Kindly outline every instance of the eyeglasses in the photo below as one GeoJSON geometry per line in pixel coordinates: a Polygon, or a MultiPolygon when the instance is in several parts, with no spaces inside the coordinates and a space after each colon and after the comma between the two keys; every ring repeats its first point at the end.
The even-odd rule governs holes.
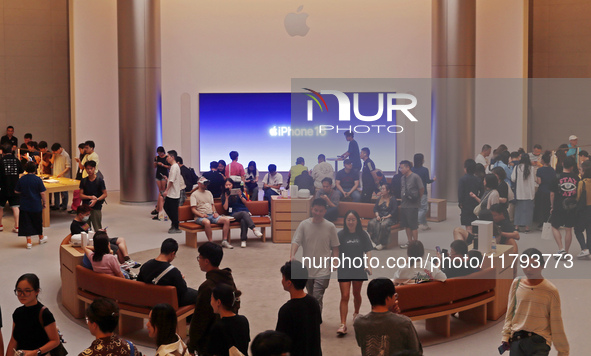
{"type": "Polygon", "coordinates": [[[18,289],[15,289],[14,292],[16,296],[20,296],[18,295],[25,296],[29,296],[35,290],[31,289],[22,290],[18,289]]]}

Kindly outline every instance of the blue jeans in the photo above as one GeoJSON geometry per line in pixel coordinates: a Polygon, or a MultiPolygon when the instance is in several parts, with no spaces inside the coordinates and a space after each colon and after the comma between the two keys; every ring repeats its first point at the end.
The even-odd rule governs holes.
{"type": "Polygon", "coordinates": [[[54,206],[62,208],[63,210],[67,209],[67,207],[69,196],[68,192],[60,192],[58,193],[54,193],[54,206]],[[60,201],[61,199],[61,203],[60,205],[60,201]]]}
{"type": "Polygon", "coordinates": [[[535,335],[530,337],[511,341],[510,356],[545,356],[549,355],[550,348],[543,337],[538,335],[535,335]]]}
{"type": "Polygon", "coordinates": [[[272,202],[271,196],[275,195],[279,195],[278,193],[273,190],[274,189],[269,188],[264,191],[264,200],[267,200],[268,202],[269,215],[271,212],[271,200],[272,202]]]}
{"type": "Polygon", "coordinates": [[[426,225],[427,223],[426,217],[428,209],[428,194],[425,192],[421,198],[419,211],[418,212],[418,223],[421,225],[426,225]]]}

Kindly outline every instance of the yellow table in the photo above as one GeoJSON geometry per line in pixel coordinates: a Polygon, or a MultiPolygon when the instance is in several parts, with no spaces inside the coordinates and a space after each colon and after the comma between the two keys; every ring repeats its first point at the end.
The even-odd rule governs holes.
{"type": "Polygon", "coordinates": [[[70,191],[74,191],[79,189],[80,181],[74,179],[59,177],[61,178],[53,177],[48,177],[52,180],[56,180],[59,182],[48,182],[47,180],[43,180],[44,185],[46,189],[45,200],[45,207],[43,210],[43,227],[50,227],[50,218],[49,195],[51,193],[63,192],[70,191]]]}

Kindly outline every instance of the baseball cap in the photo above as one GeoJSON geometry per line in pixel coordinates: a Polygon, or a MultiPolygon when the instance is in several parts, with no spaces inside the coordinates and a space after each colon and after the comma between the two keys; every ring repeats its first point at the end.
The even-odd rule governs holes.
{"type": "Polygon", "coordinates": [[[202,176],[198,181],[198,183],[205,184],[209,183],[209,180],[206,178],[202,176]]]}
{"type": "Polygon", "coordinates": [[[571,135],[569,138],[569,141],[573,140],[577,140],[579,138],[575,135],[571,135]]]}

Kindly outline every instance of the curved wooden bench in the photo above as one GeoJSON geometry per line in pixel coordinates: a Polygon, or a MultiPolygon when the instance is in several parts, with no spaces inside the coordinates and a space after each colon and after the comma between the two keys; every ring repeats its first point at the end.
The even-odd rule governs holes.
{"type": "MultiPolygon", "coordinates": [[[[340,202],[337,208],[339,217],[334,222],[335,226],[339,228],[344,228],[344,216],[347,211],[351,210],[355,210],[359,214],[363,228],[367,229],[368,224],[371,219],[375,218],[374,208],[375,204],[371,203],[345,202],[340,202]]],[[[390,239],[387,248],[391,248],[398,245],[398,232],[402,230],[399,223],[392,225],[390,239]]]]}
{"type": "MultiPolygon", "coordinates": [[[[197,249],[197,233],[204,231],[202,226],[194,222],[195,219],[191,209],[190,205],[184,205],[179,207],[179,228],[185,232],[186,245],[197,249]]],[[[266,227],[271,227],[271,220],[269,216],[268,203],[267,201],[248,201],[246,205],[250,212],[253,221],[257,228],[260,228],[262,235],[262,241],[266,243],[266,227]]],[[[228,213],[223,208],[221,202],[214,202],[214,205],[217,212],[223,215],[228,213]]],[[[235,229],[240,229],[240,223],[236,221],[232,221],[230,224],[230,230],[235,229]]],[[[212,230],[221,230],[222,226],[215,224],[211,225],[212,230]]]]}
{"type": "Polygon", "coordinates": [[[177,297],[176,286],[160,286],[94,272],[82,266],[76,266],[76,277],[78,288],[78,298],[88,306],[94,299],[103,297],[115,300],[120,308],[119,327],[119,334],[123,335],[143,328],[143,319],[148,319],[151,308],[160,303],[168,303],[175,309],[177,316],[177,334],[182,336],[187,334],[187,328],[186,317],[193,315],[195,305],[179,307],[177,297]]]}
{"type": "Polygon", "coordinates": [[[445,337],[450,337],[451,333],[450,324],[450,318],[452,314],[459,313],[459,319],[480,324],[487,324],[487,306],[494,302],[496,297],[495,284],[495,271],[492,267],[463,277],[449,279],[444,282],[435,281],[417,284],[397,286],[398,299],[401,312],[413,320],[426,320],[426,329],[445,337]]]}

